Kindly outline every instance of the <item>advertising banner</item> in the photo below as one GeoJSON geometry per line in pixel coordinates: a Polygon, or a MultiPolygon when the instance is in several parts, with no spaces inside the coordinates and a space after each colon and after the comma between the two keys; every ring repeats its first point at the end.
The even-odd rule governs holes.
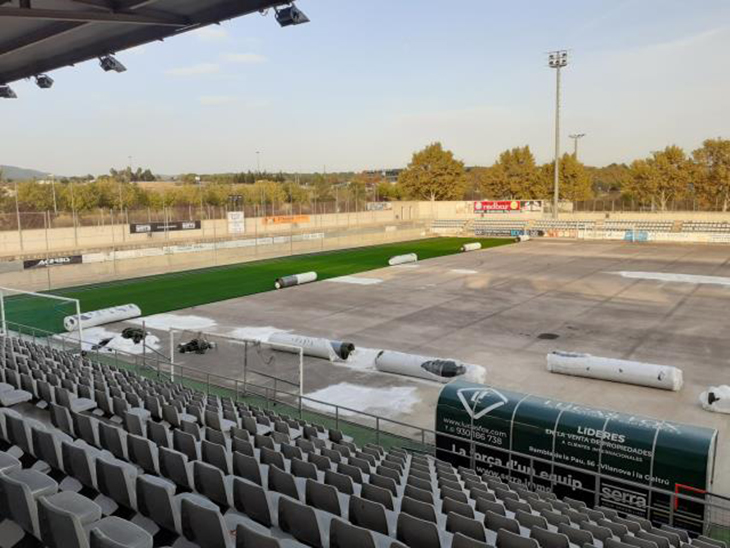
{"type": "Polygon", "coordinates": [[[231,234],[240,234],[245,233],[245,213],[242,211],[236,211],[227,213],[228,231],[231,234]]]}
{"type": "Polygon", "coordinates": [[[49,258],[26,260],[23,261],[23,268],[28,269],[43,268],[73,264],[81,264],[83,260],[81,255],[75,255],[71,256],[66,256],[49,258]]]}
{"type": "MultiPolygon", "coordinates": [[[[650,487],[671,492],[680,489],[709,490],[712,483],[713,463],[717,430],[658,420],[612,411],[608,411],[456,380],[444,387],[439,397],[436,420],[437,456],[458,466],[474,467],[479,474],[485,473],[525,484],[535,489],[551,490],[561,497],[567,496],[581,500],[592,506],[598,504],[651,519],[658,523],[669,521],[670,496],[650,491],[650,487]]],[[[704,504],[680,500],[674,510],[674,524],[698,532],[704,517],[704,504]]]]}
{"type": "Polygon", "coordinates": [[[508,200],[506,201],[478,201],[474,202],[474,213],[480,214],[495,213],[502,213],[521,212],[521,202],[517,200],[508,200]]]}
{"type": "Polygon", "coordinates": [[[310,222],[310,215],[285,215],[283,216],[270,216],[263,219],[264,224],[291,224],[306,223],[310,222]]]}
{"type": "Polygon", "coordinates": [[[144,223],[130,224],[130,233],[133,234],[150,233],[176,231],[193,230],[199,230],[201,227],[201,221],[197,220],[195,221],[189,221],[159,222],[144,223]]]}
{"type": "Polygon", "coordinates": [[[366,211],[381,211],[392,210],[392,203],[388,202],[368,202],[366,205],[366,211]]]}

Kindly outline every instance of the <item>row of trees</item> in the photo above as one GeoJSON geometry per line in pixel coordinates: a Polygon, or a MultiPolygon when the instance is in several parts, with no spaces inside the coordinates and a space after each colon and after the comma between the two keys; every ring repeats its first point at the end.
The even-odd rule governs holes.
{"type": "MultiPolygon", "coordinates": [[[[381,172],[323,174],[245,173],[207,175],[185,174],[174,186],[167,183],[140,185],[135,182],[156,179],[150,170],[111,170],[110,174],[95,178],[91,176],[50,182],[26,181],[17,184],[17,202],[21,211],[85,211],[101,208],[161,208],[175,206],[225,206],[233,197],[245,204],[299,204],[334,201],[356,203],[377,200],[456,200],[479,196],[492,199],[551,199],[553,193],[554,163],[538,164],[528,145],[504,151],[492,166],[468,168],[440,143],[434,143],[415,153],[407,168],[400,173],[397,184],[388,183],[381,172]]],[[[707,139],[701,147],[689,154],[676,146],[669,146],[629,165],[614,164],[601,168],[586,167],[570,154],[564,154],[559,163],[560,199],[578,202],[605,196],[628,198],[638,205],[664,211],[673,202],[691,199],[701,207],[730,209],[730,139],[707,139]]],[[[15,210],[15,197],[5,184],[0,189],[0,208],[6,211],[15,210]]]]}
{"type": "MultiPolygon", "coordinates": [[[[726,212],[730,207],[730,140],[718,138],[705,140],[703,145],[689,155],[679,147],[673,145],[652,153],[650,157],[634,161],[630,166],[615,164],[599,169],[586,167],[572,154],[563,155],[559,163],[560,198],[573,202],[581,202],[599,195],[617,195],[632,199],[637,204],[664,211],[671,202],[692,199],[701,207],[716,207],[726,212]]],[[[553,197],[555,163],[537,164],[529,146],[515,148],[502,152],[495,164],[489,167],[479,167],[469,170],[439,143],[434,143],[415,153],[408,167],[400,174],[399,185],[405,197],[428,200],[461,200],[469,190],[476,191],[483,196],[495,199],[549,199],[553,197]]]]}

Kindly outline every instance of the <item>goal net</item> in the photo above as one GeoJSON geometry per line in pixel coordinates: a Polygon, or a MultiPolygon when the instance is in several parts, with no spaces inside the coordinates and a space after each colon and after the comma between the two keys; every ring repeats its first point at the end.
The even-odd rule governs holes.
{"type": "Polygon", "coordinates": [[[0,287],[0,326],[2,333],[20,336],[41,337],[48,337],[55,334],[64,334],[66,339],[78,343],[83,340],[80,318],[80,305],[78,300],[49,294],[32,292],[6,287],[0,287]],[[64,320],[68,317],[76,317],[76,321],[73,331],[68,331],[64,326],[64,320]]]}
{"type": "Polygon", "coordinates": [[[168,352],[170,356],[170,374],[176,381],[200,384],[205,384],[205,388],[215,389],[234,398],[236,394],[254,395],[279,401],[298,406],[298,397],[301,393],[303,382],[302,372],[304,367],[302,348],[295,346],[266,343],[265,337],[246,336],[235,337],[195,330],[169,329],[168,352]]]}

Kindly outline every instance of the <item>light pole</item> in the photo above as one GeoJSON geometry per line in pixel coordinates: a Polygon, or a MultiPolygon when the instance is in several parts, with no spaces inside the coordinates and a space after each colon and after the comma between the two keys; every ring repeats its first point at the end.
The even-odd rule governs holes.
{"type": "Polygon", "coordinates": [[[259,177],[261,173],[260,162],[260,151],[256,151],[257,165],[257,174],[259,177]]]}
{"type": "Polygon", "coordinates": [[[54,214],[58,214],[57,207],[57,201],[55,189],[55,175],[51,174],[50,177],[51,177],[51,181],[52,195],[53,200],[54,214]]]}
{"type": "Polygon", "coordinates": [[[559,195],[559,173],[560,151],[560,113],[561,91],[561,69],[568,65],[568,54],[566,50],[557,50],[549,53],[549,67],[556,69],[556,98],[555,121],[555,151],[554,186],[553,209],[553,218],[558,219],[559,195]]]}
{"type": "Polygon", "coordinates": [[[582,138],[586,136],[586,134],[584,133],[579,133],[577,134],[572,134],[568,136],[572,139],[573,139],[574,143],[574,151],[573,155],[576,160],[578,159],[578,141],[582,138]]]}

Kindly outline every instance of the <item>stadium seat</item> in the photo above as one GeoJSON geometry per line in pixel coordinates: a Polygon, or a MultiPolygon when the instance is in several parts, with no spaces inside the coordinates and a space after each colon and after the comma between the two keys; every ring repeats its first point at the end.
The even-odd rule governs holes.
{"type": "Polygon", "coordinates": [[[435,523],[423,520],[406,513],[398,514],[396,538],[410,548],[441,548],[441,542],[438,529],[435,523]]]}
{"type": "Polygon", "coordinates": [[[537,541],[531,538],[522,536],[518,533],[515,533],[505,529],[499,529],[497,532],[496,548],[539,548],[537,541]]]}
{"type": "Polygon", "coordinates": [[[37,506],[37,501],[39,497],[55,494],[58,490],[58,483],[41,472],[28,469],[13,469],[0,474],[0,507],[7,509],[9,516],[26,531],[39,539],[40,533],[37,506]]]}
{"type": "Polygon", "coordinates": [[[280,497],[278,505],[278,520],[281,530],[292,535],[297,540],[313,548],[323,548],[322,535],[320,529],[318,517],[312,508],[285,497],[280,497]]]}
{"type": "Polygon", "coordinates": [[[571,540],[564,534],[555,532],[537,526],[533,526],[530,531],[530,537],[537,541],[541,548],[569,548],[571,540]]]}

